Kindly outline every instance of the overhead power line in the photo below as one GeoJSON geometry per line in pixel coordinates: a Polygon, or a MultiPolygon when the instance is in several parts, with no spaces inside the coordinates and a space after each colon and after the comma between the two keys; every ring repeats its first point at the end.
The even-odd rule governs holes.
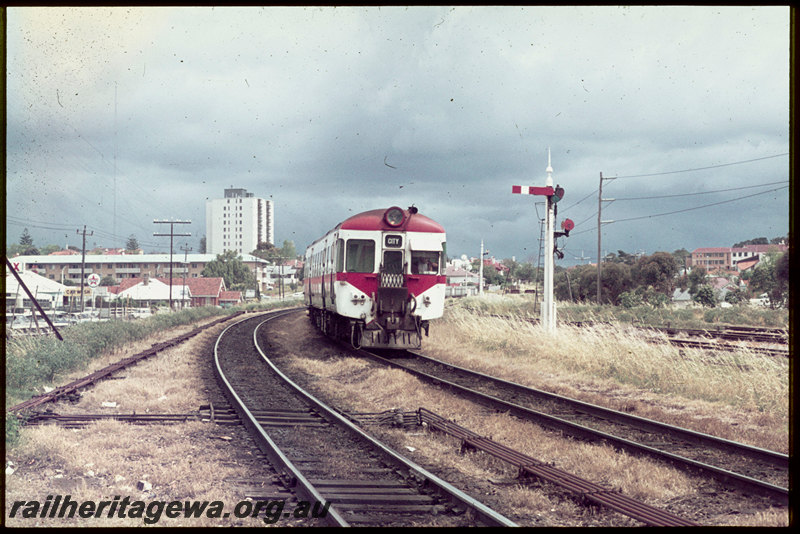
{"type": "Polygon", "coordinates": [[[745,199],[788,188],[790,186],[786,185],[777,188],[736,198],[695,207],[657,214],[615,220],[614,222],[622,222],[663,216],[676,214],[723,204],[745,199]]]}
{"type": "Polygon", "coordinates": [[[789,182],[786,180],[773,182],[756,185],[716,190],[704,191],[689,193],[675,194],[644,197],[633,197],[623,198],[615,197],[615,201],[645,200],[667,198],[692,196],[733,191],[763,187],[780,184],[789,182]]]}
{"type": "Polygon", "coordinates": [[[789,152],[785,153],[746,160],[709,166],[672,171],[655,173],[623,176],[617,176],[613,178],[636,178],[643,177],[658,176],[688,172],[692,172],[701,170],[705,170],[748,163],[781,157],[789,155],[789,152]]]}
{"type": "MultiPolygon", "coordinates": [[[[668,212],[622,219],[616,219],[613,221],[603,223],[606,224],[651,218],[676,214],[733,202],[777,191],[788,188],[790,186],[786,185],[780,187],[732,199],[679,210],[668,212]]],[[[579,231],[572,231],[570,235],[574,236],[579,234],[596,230],[597,226],[579,231]]]]}
{"type": "MultiPolygon", "coordinates": [[[[725,167],[781,157],[789,155],[788,152],[779,154],[746,160],[715,165],[681,170],[644,174],[610,177],[607,179],[622,178],[632,178],[656,176],[674,174],[725,167]]],[[[595,190],[573,204],[561,210],[562,212],[571,209],[589,198],[594,197],[598,192],[597,188],[595,190]]],[[[663,197],[648,197],[651,198],[665,198],[663,197]]],[[[765,186],[774,184],[761,184],[765,186]]],[[[649,198],[644,196],[642,199],[649,198]]],[[[695,193],[698,194],[705,194],[703,193],[695,193]]]]}

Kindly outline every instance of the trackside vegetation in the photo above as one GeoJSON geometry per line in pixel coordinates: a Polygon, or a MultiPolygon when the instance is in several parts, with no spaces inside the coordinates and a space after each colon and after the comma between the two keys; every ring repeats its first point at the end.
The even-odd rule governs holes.
{"type": "MultiPolygon", "coordinates": [[[[44,385],[52,387],[61,385],[61,378],[68,373],[84,368],[94,359],[103,354],[112,353],[135,341],[143,340],[159,332],[219,316],[229,315],[239,311],[255,311],[297,305],[295,301],[248,304],[232,308],[204,307],[192,308],[172,313],[157,314],[145,319],[130,321],[116,320],[80,323],[61,330],[63,342],[53,336],[19,337],[6,341],[6,404],[7,408],[43,392],[44,385]]],[[[19,423],[16,417],[6,416],[6,441],[10,444],[16,437],[19,423]]]]}
{"type": "MultiPolygon", "coordinates": [[[[725,325],[750,326],[788,329],[789,317],[789,309],[774,309],[743,305],[726,308],[685,308],[655,307],[645,304],[628,308],[620,306],[557,302],[557,316],[559,323],[570,322],[590,322],[625,323],[640,326],[687,328],[706,328],[725,325]]],[[[512,316],[525,319],[538,319],[540,315],[540,303],[535,303],[532,297],[519,295],[496,295],[488,294],[482,297],[470,297],[449,303],[478,314],[512,316]]]]}
{"type": "MultiPolygon", "coordinates": [[[[664,334],[642,326],[671,326],[679,328],[712,328],[717,325],[746,325],[775,327],[788,330],[788,311],[735,307],[717,310],[693,309],[672,310],[645,306],[639,311],[610,306],[559,305],[557,313],[559,323],[556,333],[545,332],[534,319],[533,300],[522,296],[487,295],[449,301],[443,320],[438,322],[424,350],[434,356],[447,356],[447,361],[493,374],[519,382],[537,385],[547,381],[567,396],[575,395],[578,389],[626,392],[627,398],[650,396],[652,402],[676,406],[679,411],[690,405],[710,406],[756,420],[760,434],[771,434],[759,446],[781,450],[786,448],[790,398],[789,359],[756,353],[743,345],[736,351],[711,351],[650,342],[667,339],[664,334]],[[581,321],[582,327],[569,323],[581,321]]],[[[735,439],[734,430],[724,424],[717,428],[708,423],[701,431],[735,439]]],[[[683,427],[697,423],[688,417],[683,427]]]]}

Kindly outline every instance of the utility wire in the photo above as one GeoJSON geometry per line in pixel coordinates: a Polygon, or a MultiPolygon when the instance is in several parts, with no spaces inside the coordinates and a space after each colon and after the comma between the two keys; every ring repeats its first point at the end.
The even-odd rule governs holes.
{"type": "Polygon", "coordinates": [[[622,222],[669,215],[690,211],[737,201],[742,199],[751,198],[760,195],[788,188],[790,186],[786,185],[781,187],[737,198],[690,208],[657,214],[616,220],[613,222],[622,222]]]}
{"type": "MultiPolygon", "coordinates": [[[[679,210],[656,214],[614,220],[613,223],[645,219],[676,214],[733,202],[769,193],[788,188],[790,186],[786,185],[777,188],[727,200],[679,210]]],[[[575,231],[571,232],[571,236],[577,235],[591,231],[596,231],[597,226],[576,232],[575,231]]]]}
{"type": "Polygon", "coordinates": [[[747,186],[717,190],[705,191],[690,193],[642,197],[615,198],[614,201],[644,200],[678,197],[692,196],[715,193],[734,191],[754,188],[763,187],[785,183],[788,181],[786,180],[783,181],[773,182],[750,186],[747,186]]]}
{"type": "MultiPolygon", "coordinates": [[[[754,162],[789,155],[789,152],[780,154],[758,158],[703,167],[680,170],[646,174],[610,177],[608,179],[631,178],[657,176],[704,170],[754,162]]],[[[594,191],[575,203],[563,209],[563,211],[568,210],[589,198],[597,195],[597,188],[594,191]]],[[[667,198],[666,197],[647,197],[635,198],[635,201],[639,199],[662,198],[667,198]]],[[[761,184],[764,186],[783,182],[776,182],[768,184],[761,184]]],[[[634,199],[616,199],[619,200],[634,200],[634,199]]],[[[705,192],[700,192],[695,194],[705,194],[705,192]]],[[[750,186],[754,188],[759,186],[750,186]]],[[[672,195],[675,196],[682,196],[680,195],[672,195]]],[[[692,194],[685,194],[688,196],[692,194]]]]}
{"type": "Polygon", "coordinates": [[[626,178],[633,178],[657,176],[673,174],[718,168],[735,165],[748,163],[790,155],[787,153],[783,153],[774,155],[734,162],[715,165],[703,167],[657,173],[633,175],[624,176],[608,177],[617,179],[626,178]]]}

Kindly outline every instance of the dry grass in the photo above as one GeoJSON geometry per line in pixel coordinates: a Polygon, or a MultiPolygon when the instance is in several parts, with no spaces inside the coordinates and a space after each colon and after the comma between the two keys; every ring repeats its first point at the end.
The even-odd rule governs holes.
{"type": "MultiPolygon", "coordinates": [[[[336,405],[357,413],[397,409],[414,410],[422,405],[459,424],[542,461],[549,462],[566,471],[622,491],[633,498],[655,502],[692,492],[692,482],[681,473],[646,460],[638,459],[617,452],[606,446],[574,442],[565,452],[564,439],[533,424],[522,422],[505,414],[488,413],[467,401],[456,398],[441,390],[424,384],[402,371],[378,367],[359,359],[343,357],[338,361],[331,359],[324,361],[297,358],[292,367],[292,375],[313,376],[313,387],[336,405]],[[342,389],[340,379],[348,376],[347,387],[342,389]],[[361,372],[371,367],[375,368],[369,373],[361,372]]],[[[452,468],[453,461],[459,471],[480,479],[516,476],[516,471],[508,465],[483,454],[458,455],[458,443],[443,436],[432,436],[427,433],[394,430],[385,432],[402,445],[399,449],[413,458],[422,458],[427,465],[452,468]],[[408,447],[415,449],[411,455],[408,447]]],[[[567,506],[557,517],[575,517],[572,503],[554,503],[544,494],[538,493],[522,507],[538,507],[545,503],[542,513],[558,506],[567,506]]],[[[533,490],[519,493],[527,495],[533,490]]]]}
{"type": "MultiPolygon", "coordinates": [[[[79,431],[48,425],[22,431],[20,443],[14,450],[14,461],[18,468],[14,475],[6,477],[6,519],[8,526],[24,527],[41,526],[82,526],[101,527],[122,526],[135,527],[144,525],[142,519],[101,516],[97,518],[35,518],[8,518],[9,508],[15,500],[44,502],[48,495],[69,495],[74,502],[112,500],[114,496],[128,496],[132,501],[141,500],[148,504],[154,501],[222,501],[229,510],[243,498],[228,488],[225,478],[245,478],[249,474],[238,466],[225,445],[217,446],[213,437],[220,431],[209,425],[197,422],[154,428],[150,430],[114,421],[102,421],[79,431]],[[136,486],[139,480],[149,481],[154,488],[150,491],[139,491],[136,486]]],[[[212,526],[231,525],[233,521],[203,517],[170,519],[163,515],[157,524],[161,526],[212,526]]],[[[263,521],[248,519],[239,523],[254,526],[263,526],[263,521]]]]}
{"type": "Polygon", "coordinates": [[[789,403],[788,361],[766,356],[744,350],[734,353],[681,349],[665,344],[650,344],[639,331],[620,326],[604,325],[580,328],[562,325],[552,334],[524,320],[511,320],[474,315],[456,306],[448,310],[445,318],[434,326],[424,348],[425,353],[453,363],[523,384],[549,390],[676,423],[687,427],[783,452],[788,451],[789,403]]]}
{"type": "MultiPolygon", "coordinates": [[[[259,479],[268,481],[272,475],[262,467],[254,468],[255,461],[242,458],[227,438],[233,437],[235,430],[199,422],[170,425],[135,426],[107,419],[78,430],[67,429],[52,425],[22,428],[18,442],[6,450],[6,460],[13,462],[14,472],[5,478],[6,504],[5,523],[14,527],[55,526],[87,527],[143,526],[143,519],[112,517],[60,519],[8,517],[11,505],[16,501],[38,500],[43,503],[48,495],[70,495],[73,502],[112,500],[116,495],[142,501],[149,505],[156,501],[221,501],[228,512],[245,497],[229,480],[259,479]],[[150,482],[153,490],[140,492],[136,487],[139,480],[150,482]]],[[[77,404],[61,403],[51,406],[58,413],[108,413],[153,412],[182,413],[196,410],[206,399],[203,394],[204,386],[196,370],[208,354],[202,346],[225,326],[218,326],[119,373],[126,380],[104,380],[85,390],[77,404]],[[102,401],[117,401],[117,408],[101,408],[102,401]]],[[[232,515],[228,518],[169,518],[163,515],[156,525],[193,527],[226,526],[264,526],[263,520],[251,518],[238,519],[232,515]]],[[[107,354],[92,362],[92,367],[97,368],[149,347],[156,339],[134,344],[122,353],[107,354]]],[[[159,338],[169,339],[190,326],[159,334],[159,338]]],[[[86,374],[86,370],[73,372],[65,381],[86,374]]]]}
{"type": "MultiPolygon", "coordinates": [[[[531,325],[483,317],[456,316],[448,310],[448,317],[433,326],[423,352],[518,382],[552,390],[645,415],[654,415],[695,428],[742,428],[740,432],[756,441],[776,442],[786,448],[786,427],[775,422],[789,419],[775,407],[772,414],[762,411],[750,400],[749,410],[742,407],[742,394],[728,402],[688,398],[667,389],[679,391],[704,362],[700,353],[691,365],[678,362],[670,347],[651,345],[624,331],[560,329],[556,336],[547,336],[531,325]],[[660,385],[660,389],[634,385],[609,374],[597,376],[604,368],[627,365],[631,376],[649,372],[660,385]],[[634,360],[648,358],[657,360],[650,368],[634,360]],[[657,371],[657,366],[668,366],[669,370],[657,371]]],[[[493,413],[432,386],[428,386],[401,371],[379,367],[361,359],[338,355],[312,358],[295,353],[289,374],[306,382],[310,390],[332,404],[355,414],[397,409],[407,411],[423,406],[465,427],[538,459],[657,507],[697,511],[696,504],[702,491],[699,481],[661,463],[620,453],[607,446],[570,440],[504,414],[493,413]]],[[[516,472],[507,465],[481,453],[458,454],[459,443],[450,437],[421,431],[370,426],[370,431],[392,444],[401,453],[422,464],[446,473],[464,473],[476,480],[515,478],[516,472]]],[[[596,520],[590,512],[570,500],[558,499],[550,490],[533,486],[501,489],[506,513],[520,513],[526,518],[523,524],[533,526],[586,526],[596,520]]],[[[787,514],[784,509],[723,515],[716,511],[703,512],[709,525],[787,526],[787,514]]],[[[618,514],[613,525],[636,524],[618,514]]],[[[711,373],[719,373],[716,367],[736,366],[715,361],[711,373]]],[[[768,366],[767,370],[776,381],[781,372],[768,366]]],[[[786,396],[775,404],[785,403],[786,396]]]]}

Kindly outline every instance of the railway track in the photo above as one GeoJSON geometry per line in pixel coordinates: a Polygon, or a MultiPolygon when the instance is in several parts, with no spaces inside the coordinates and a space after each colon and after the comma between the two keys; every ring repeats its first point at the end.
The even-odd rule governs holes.
{"type": "Polygon", "coordinates": [[[434,384],[452,389],[485,405],[501,410],[583,439],[602,440],[632,453],[649,455],[668,462],[688,471],[712,477],[722,482],[765,497],[781,505],[788,504],[789,459],[787,455],[719,438],[545,392],[437,361],[414,352],[403,353],[404,357],[389,358],[366,351],[359,352],[385,365],[402,369],[434,384]]]}
{"type": "MultiPolygon", "coordinates": [[[[777,347],[773,345],[788,345],[788,330],[777,328],[722,325],[705,328],[687,328],[661,327],[642,325],[636,327],[644,332],[657,332],[665,335],[665,338],[651,337],[647,340],[654,343],[668,343],[676,346],[710,350],[728,351],[747,350],[757,353],[780,357],[790,357],[789,347],[777,347]],[[739,343],[722,343],[717,340],[734,341],[739,343]],[[766,344],[774,346],[763,346],[766,344]]],[[[520,320],[538,325],[539,319],[504,315],[489,315],[489,316],[506,320],[520,320]]],[[[565,324],[578,327],[588,327],[600,324],[607,324],[593,321],[573,321],[565,324]]]]}
{"type": "Polygon", "coordinates": [[[7,409],[11,413],[22,413],[47,403],[49,403],[74,394],[81,389],[90,386],[100,380],[110,378],[117,372],[146,359],[154,356],[163,351],[180,344],[205,330],[223,322],[239,317],[245,312],[238,312],[229,316],[222,317],[202,326],[195,328],[188,332],[164,342],[153,344],[150,348],[118,361],[44,394],[33,397],[7,409]]]}
{"type": "Polygon", "coordinates": [[[257,438],[260,448],[279,472],[287,487],[300,497],[328,512],[320,519],[331,525],[454,526],[515,526],[511,521],[375,440],[347,419],[302,390],[271,363],[268,353],[269,340],[258,330],[264,322],[283,315],[277,312],[268,318],[247,319],[231,325],[219,336],[214,350],[217,373],[231,403],[245,424],[257,438]]]}

